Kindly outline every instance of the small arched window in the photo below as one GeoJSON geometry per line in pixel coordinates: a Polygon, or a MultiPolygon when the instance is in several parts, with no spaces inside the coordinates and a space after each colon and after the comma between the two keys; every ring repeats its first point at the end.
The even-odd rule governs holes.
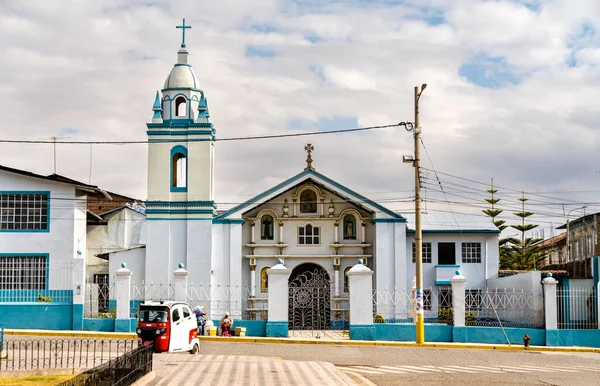
{"type": "Polygon", "coordinates": [[[187,101],[185,97],[181,96],[175,100],[175,115],[178,117],[183,117],[187,116],[187,101]]]}
{"type": "Polygon", "coordinates": [[[178,145],[171,150],[171,191],[185,191],[187,187],[187,150],[184,146],[178,145]]]}
{"type": "Polygon", "coordinates": [[[348,214],[344,216],[343,223],[343,238],[346,240],[355,240],[356,238],[356,220],[354,215],[348,214]]]}
{"type": "Polygon", "coordinates": [[[273,232],[273,222],[274,224],[273,217],[270,215],[266,214],[261,217],[261,240],[272,240],[274,239],[273,232]]]}
{"type": "Polygon", "coordinates": [[[317,213],[317,196],[315,192],[311,190],[306,190],[301,193],[300,198],[300,213],[317,213]]]}
{"type": "Polygon", "coordinates": [[[352,267],[348,267],[344,269],[343,280],[343,291],[346,293],[350,292],[349,291],[349,282],[347,273],[351,268],[352,267]]]}
{"type": "Polygon", "coordinates": [[[267,270],[271,268],[267,266],[267,267],[262,268],[260,272],[260,292],[263,293],[267,293],[268,291],[268,277],[267,270]]]}

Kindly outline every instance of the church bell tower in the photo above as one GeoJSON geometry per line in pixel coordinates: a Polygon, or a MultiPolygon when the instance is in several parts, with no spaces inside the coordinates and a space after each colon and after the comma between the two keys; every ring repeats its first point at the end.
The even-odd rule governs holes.
{"type": "Polygon", "coordinates": [[[189,55],[185,42],[185,31],[190,28],[183,19],[182,25],[175,27],[182,30],[182,43],[177,55],[177,62],[165,80],[162,90],[156,93],[151,123],[147,123],[148,147],[147,228],[146,263],[145,284],[166,284],[172,282],[172,273],[182,262],[189,273],[189,281],[199,284],[210,282],[210,270],[212,235],[212,219],[216,212],[216,206],[213,199],[214,185],[214,143],[216,131],[210,122],[207,99],[189,62],[189,55]]]}

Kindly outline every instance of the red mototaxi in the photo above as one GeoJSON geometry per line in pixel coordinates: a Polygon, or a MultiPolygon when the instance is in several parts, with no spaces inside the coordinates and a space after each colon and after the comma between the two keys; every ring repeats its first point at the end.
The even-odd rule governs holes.
{"type": "Polygon", "coordinates": [[[138,322],[136,332],[138,336],[138,346],[153,344],[155,352],[179,352],[188,351],[192,354],[198,353],[199,349],[199,343],[196,318],[192,309],[187,303],[170,301],[146,301],[141,304],[138,311],[138,322]]]}

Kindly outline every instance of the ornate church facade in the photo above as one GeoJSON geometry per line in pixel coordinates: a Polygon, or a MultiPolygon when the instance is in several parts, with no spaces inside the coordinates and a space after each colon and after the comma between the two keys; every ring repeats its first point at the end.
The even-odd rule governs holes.
{"type": "MultiPolygon", "coordinates": [[[[214,160],[216,131],[210,120],[207,98],[189,62],[189,55],[184,40],[177,54],[178,60],[164,82],[162,90],[156,94],[151,122],[147,124],[148,146],[148,199],[146,203],[147,248],[135,251],[140,261],[129,265],[135,279],[144,280],[146,286],[172,284],[173,272],[182,264],[188,272],[188,284],[205,288],[232,287],[249,288],[242,302],[230,302],[228,310],[234,314],[259,318],[260,303],[268,299],[267,270],[281,260],[292,272],[289,279],[289,287],[322,286],[323,291],[314,297],[324,299],[328,312],[347,309],[348,289],[346,271],[360,260],[374,271],[373,288],[389,291],[410,291],[415,273],[413,235],[406,218],[363,196],[315,170],[312,159],[313,145],[306,145],[307,159],[302,171],[272,188],[225,212],[218,214],[214,196],[215,164],[214,160]]],[[[484,287],[487,279],[498,275],[498,231],[490,228],[454,231],[432,229],[424,231],[424,287],[449,286],[449,279],[460,266],[475,278],[474,286],[484,287]]],[[[232,294],[220,293],[210,300],[227,302],[232,294]]],[[[407,309],[393,311],[399,317],[406,316],[407,309]]],[[[126,253],[114,257],[126,259],[126,253]]],[[[292,304],[290,318],[295,314],[292,304]]]]}

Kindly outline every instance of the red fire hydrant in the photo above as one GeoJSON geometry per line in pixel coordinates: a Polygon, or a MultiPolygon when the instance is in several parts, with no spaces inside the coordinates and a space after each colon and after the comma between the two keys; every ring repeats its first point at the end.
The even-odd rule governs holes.
{"type": "Polygon", "coordinates": [[[531,339],[528,335],[529,334],[525,334],[524,339],[523,337],[524,347],[529,347],[529,343],[531,339]]]}

